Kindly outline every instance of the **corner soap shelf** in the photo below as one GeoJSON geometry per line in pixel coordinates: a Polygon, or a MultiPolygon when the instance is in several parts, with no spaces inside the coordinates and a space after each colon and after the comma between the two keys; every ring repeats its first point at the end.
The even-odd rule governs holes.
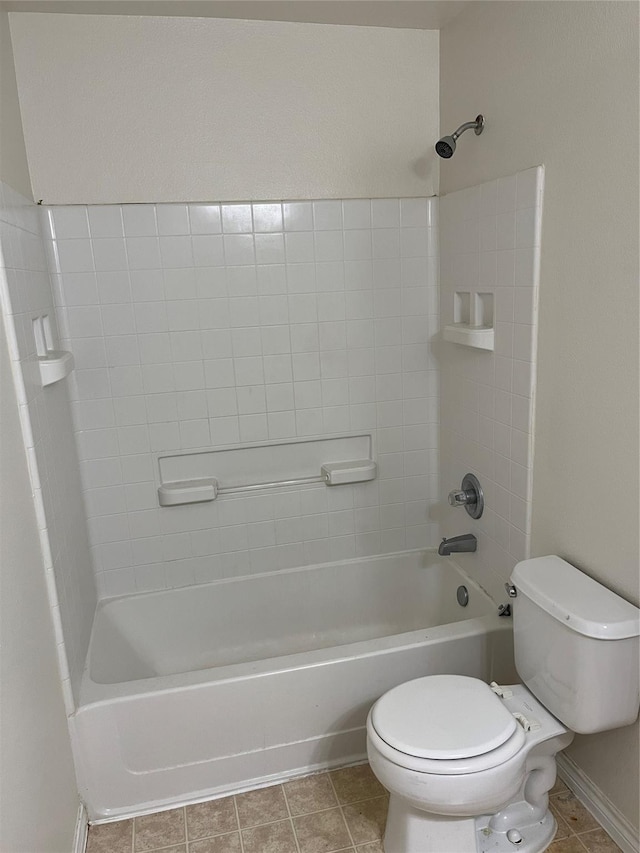
{"type": "Polygon", "coordinates": [[[494,328],[485,326],[472,326],[467,323],[457,323],[444,327],[443,334],[444,339],[454,343],[471,347],[490,351],[494,351],[494,328]]]}
{"type": "Polygon", "coordinates": [[[444,326],[443,333],[444,340],[469,347],[489,351],[494,351],[494,294],[468,291],[455,291],[454,296],[453,315],[455,323],[444,326]]]}
{"type": "Polygon", "coordinates": [[[38,364],[41,383],[43,387],[53,384],[63,379],[71,373],[75,365],[73,353],[67,351],[54,349],[52,326],[48,315],[42,315],[33,319],[32,323],[36,349],[36,359],[38,364]]]}
{"type": "Polygon", "coordinates": [[[43,387],[56,383],[70,374],[74,367],[74,356],[70,351],[49,351],[47,355],[38,358],[40,376],[43,387]]]}

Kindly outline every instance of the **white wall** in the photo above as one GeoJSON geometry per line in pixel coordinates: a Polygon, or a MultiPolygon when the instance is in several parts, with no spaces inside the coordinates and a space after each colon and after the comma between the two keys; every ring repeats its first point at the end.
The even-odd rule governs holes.
{"type": "Polygon", "coordinates": [[[10,13],[11,27],[28,157],[35,197],[49,203],[79,203],[427,196],[437,189],[438,165],[431,143],[438,129],[438,35],[436,31],[196,18],[166,18],[10,13]]]}
{"type": "Polygon", "coordinates": [[[67,853],[71,850],[78,806],[77,790],[55,651],[55,640],[45,583],[45,577],[17,403],[3,323],[0,318],[0,536],[0,718],[0,791],[0,849],[14,853],[67,853]]]}
{"type": "Polygon", "coordinates": [[[0,3],[0,179],[31,200],[31,186],[27,163],[16,81],[8,17],[7,13],[0,3]]]}
{"type": "Polygon", "coordinates": [[[77,359],[70,382],[92,545],[101,594],[112,595],[205,582],[223,577],[434,545],[438,531],[431,519],[437,495],[437,374],[428,341],[437,328],[436,200],[410,198],[258,204],[200,205],[63,206],[48,210],[61,333],[77,359]],[[330,489],[323,485],[244,496],[220,496],[214,503],[159,509],[157,495],[157,456],[232,446],[371,432],[376,442],[380,475],[376,482],[330,489]]]}
{"type": "MultiPolygon", "coordinates": [[[[441,32],[441,122],[447,133],[482,110],[488,122],[482,137],[464,136],[453,159],[442,165],[441,188],[444,194],[539,164],[546,166],[541,264],[536,431],[533,485],[532,554],[557,553],[638,604],[638,502],[623,497],[626,486],[638,473],[638,5],[621,2],[474,3],[441,32]]],[[[576,740],[569,753],[634,826],[638,827],[638,726],[632,726],[618,732],[576,740]]]]}
{"type": "MultiPolygon", "coordinates": [[[[3,317],[0,316],[0,679],[0,792],[0,849],[17,853],[69,853],[72,847],[78,806],[77,790],[59,672],[56,645],[32,491],[3,317]]],[[[5,222],[16,213],[7,209],[8,185],[30,196],[30,185],[24,148],[6,12],[0,10],[0,182],[0,227],[17,253],[24,248],[16,237],[20,232],[5,222]]],[[[5,276],[7,245],[0,247],[0,278],[5,276]]]]}

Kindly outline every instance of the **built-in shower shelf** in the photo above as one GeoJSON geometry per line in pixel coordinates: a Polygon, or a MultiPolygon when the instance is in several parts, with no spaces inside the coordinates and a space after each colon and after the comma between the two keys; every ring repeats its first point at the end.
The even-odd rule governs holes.
{"type": "Polygon", "coordinates": [[[32,327],[34,338],[36,355],[42,387],[53,384],[63,379],[71,373],[74,368],[74,357],[71,352],[55,349],[53,325],[48,314],[44,314],[32,318],[32,327]]]}
{"type": "Polygon", "coordinates": [[[55,383],[63,379],[70,374],[74,367],[74,357],[71,352],[58,350],[50,351],[46,356],[38,357],[38,362],[41,382],[44,387],[55,383]]]}
{"type": "Polygon", "coordinates": [[[444,327],[443,336],[445,340],[451,342],[469,347],[490,351],[494,351],[494,328],[486,326],[475,326],[465,323],[456,323],[444,327]]]}

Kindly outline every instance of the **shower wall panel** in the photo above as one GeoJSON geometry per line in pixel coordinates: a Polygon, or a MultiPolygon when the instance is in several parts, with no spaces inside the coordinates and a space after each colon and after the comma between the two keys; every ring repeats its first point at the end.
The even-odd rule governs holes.
{"type": "Polygon", "coordinates": [[[48,208],[51,267],[64,345],[75,353],[77,370],[71,380],[74,418],[95,570],[102,596],[207,582],[217,578],[434,545],[438,539],[434,505],[438,496],[438,381],[430,340],[438,329],[436,199],[378,199],[284,203],[64,206],[48,208]],[[244,496],[220,496],[214,503],[159,509],[156,492],[158,455],[354,433],[373,434],[380,473],[375,482],[329,489],[323,484],[244,496]]]}
{"type": "Polygon", "coordinates": [[[440,199],[441,225],[441,325],[453,324],[455,293],[467,293],[472,300],[482,293],[486,305],[492,305],[493,318],[486,318],[495,328],[495,351],[489,352],[442,341],[441,346],[442,381],[441,412],[443,507],[449,490],[460,487],[462,477],[469,470],[478,476],[485,493],[486,507],[482,518],[474,522],[463,509],[444,508],[443,531],[447,536],[472,532],[478,537],[477,553],[456,555],[456,559],[475,576],[498,601],[506,600],[503,586],[516,562],[529,556],[530,539],[538,301],[543,185],[543,168],[539,167],[450,194],[440,199]]]}
{"type": "Polygon", "coordinates": [[[44,388],[40,382],[32,320],[47,315],[50,319],[56,339],[54,308],[38,208],[5,184],[0,183],[0,305],[7,334],[35,505],[48,590],[57,642],[67,712],[71,714],[84,664],[96,601],[96,588],[90,565],[91,560],[67,384],[64,380],[44,388]]]}

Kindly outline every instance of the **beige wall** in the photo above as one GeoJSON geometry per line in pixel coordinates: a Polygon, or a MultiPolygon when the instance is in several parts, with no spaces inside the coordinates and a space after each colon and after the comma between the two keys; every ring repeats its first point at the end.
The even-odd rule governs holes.
{"type": "Polygon", "coordinates": [[[28,198],[32,198],[18,98],[9,26],[8,15],[0,2],[0,180],[5,182],[28,198]]]}
{"type": "Polygon", "coordinates": [[[429,196],[437,190],[438,162],[431,145],[438,128],[438,31],[212,19],[10,13],[11,29],[29,164],[36,198],[52,203],[148,202],[330,197],[429,196]]]}
{"type": "MultiPolygon", "coordinates": [[[[532,554],[558,553],[633,602],[638,603],[638,508],[634,493],[638,463],[638,5],[621,2],[474,3],[441,32],[441,125],[444,133],[483,111],[488,122],[482,138],[463,137],[454,158],[441,167],[442,194],[542,163],[546,169],[542,245],[532,543],[532,554]]],[[[577,739],[569,754],[634,826],[638,826],[638,727],[634,725],[618,732],[577,739]]]]}
{"type": "Polygon", "coordinates": [[[12,853],[68,853],[72,848],[78,805],[77,790],[55,652],[55,641],[46,592],[44,572],[17,406],[3,324],[0,316],[0,683],[0,850],[12,853]]]}
{"type": "Polygon", "coordinates": [[[429,0],[425,2],[410,0],[349,0],[345,2],[328,2],[324,0],[265,0],[225,0],[54,0],[5,0],[4,4],[10,11],[53,12],[67,14],[84,14],[207,17],[316,23],[363,26],[438,29],[469,5],[470,0],[429,0]]]}

